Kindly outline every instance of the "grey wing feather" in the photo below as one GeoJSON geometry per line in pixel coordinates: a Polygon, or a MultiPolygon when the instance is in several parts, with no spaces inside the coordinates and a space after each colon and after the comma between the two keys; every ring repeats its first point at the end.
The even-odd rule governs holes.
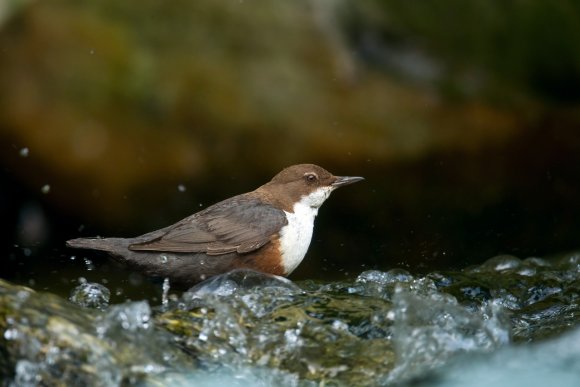
{"type": "Polygon", "coordinates": [[[209,255],[220,255],[234,252],[247,253],[256,250],[269,242],[272,236],[278,232],[287,222],[284,212],[251,197],[241,195],[210,207],[179,222],[175,225],[166,229],[165,233],[151,240],[142,240],[138,243],[132,245],[128,248],[137,251],[159,251],[191,253],[205,252],[209,255]]]}

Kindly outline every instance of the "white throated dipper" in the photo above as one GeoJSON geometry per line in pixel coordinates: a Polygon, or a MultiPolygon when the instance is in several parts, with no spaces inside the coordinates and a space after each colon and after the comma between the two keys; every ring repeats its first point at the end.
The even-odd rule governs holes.
{"type": "Polygon", "coordinates": [[[314,220],[319,208],[334,189],[363,180],[362,177],[335,176],[319,166],[311,164],[298,164],[284,169],[269,182],[254,190],[219,202],[168,227],[133,238],[80,238],[67,241],[68,247],[105,251],[116,259],[149,276],[169,278],[173,283],[191,285],[210,277],[238,268],[247,268],[276,275],[287,276],[301,263],[308,249],[313,231],[314,220]]]}

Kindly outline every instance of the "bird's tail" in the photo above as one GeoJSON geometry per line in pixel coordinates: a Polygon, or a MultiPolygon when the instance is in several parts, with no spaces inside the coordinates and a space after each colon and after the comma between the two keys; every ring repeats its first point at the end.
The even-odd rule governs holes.
{"type": "Polygon", "coordinates": [[[122,238],[78,238],[76,239],[71,239],[66,242],[67,247],[73,248],[84,249],[96,250],[103,251],[114,254],[118,252],[122,249],[126,249],[130,243],[129,240],[122,238]]]}

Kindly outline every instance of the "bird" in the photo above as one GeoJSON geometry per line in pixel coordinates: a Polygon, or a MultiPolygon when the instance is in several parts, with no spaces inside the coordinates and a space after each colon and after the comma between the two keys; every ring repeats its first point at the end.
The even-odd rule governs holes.
{"type": "Polygon", "coordinates": [[[173,225],[132,238],[80,238],[68,240],[65,244],[71,248],[105,251],[114,259],[125,264],[130,268],[151,277],[167,278],[174,284],[190,286],[214,276],[238,269],[247,269],[285,277],[291,274],[305,257],[311,241],[315,218],[320,207],[335,189],[360,181],[365,178],[356,176],[335,176],[323,168],[313,164],[297,164],[285,168],[265,184],[252,191],[223,200],[185,218],[173,225]]]}

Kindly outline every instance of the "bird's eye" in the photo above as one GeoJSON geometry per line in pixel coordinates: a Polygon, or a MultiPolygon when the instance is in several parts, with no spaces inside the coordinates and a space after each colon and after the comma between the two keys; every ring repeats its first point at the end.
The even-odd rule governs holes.
{"type": "Polygon", "coordinates": [[[312,173],[308,173],[304,175],[304,176],[307,182],[311,183],[315,182],[318,178],[316,174],[312,173]]]}

